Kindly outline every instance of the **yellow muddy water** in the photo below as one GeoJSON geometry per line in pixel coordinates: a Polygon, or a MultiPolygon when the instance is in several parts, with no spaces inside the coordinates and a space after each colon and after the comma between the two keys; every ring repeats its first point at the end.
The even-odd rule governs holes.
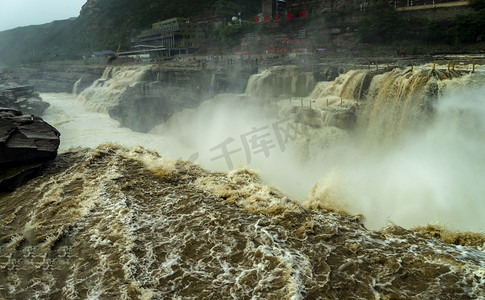
{"type": "Polygon", "coordinates": [[[48,298],[53,299],[355,299],[402,299],[407,298],[473,299],[484,297],[485,254],[478,244],[454,245],[396,226],[388,226],[379,231],[367,231],[358,218],[322,210],[308,211],[273,188],[267,186],[251,171],[240,169],[225,173],[210,173],[190,163],[165,159],[142,148],[129,150],[111,145],[103,145],[93,150],[83,149],[63,153],[45,173],[16,192],[0,195],[0,225],[2,236],[0,242],[0,297],[12,299],[48,298]]]}
{"type": "Polygon", "coordinates": [[[222,94],[194,108],[181,111],[149,133],[138,133],[122,127],[105,113],[115,104],[125,89],[136,88],[150,70],[150,66],[108,67],[102,78],[78,97],[65,94],[43,94],[43,99],[51,104],[43,117],[61,132],[60,156],[44,173],[13,193],[0,194],[0,298],[15,299],[485,299],[484,205],[485,139],[484,73],[480,69],[474,74],[432,69],[426,66],[377,73],[367,70],[352,70],[333,81],[318,83],[308,97],[283,99],[283,95],[298,95],[313,85],[310,75],[293,68],[268,70],[250,79],[247,95],[222,94]],[[356,113],[355,128],[342,128],[332,124],[333,113],[356,113]]]}

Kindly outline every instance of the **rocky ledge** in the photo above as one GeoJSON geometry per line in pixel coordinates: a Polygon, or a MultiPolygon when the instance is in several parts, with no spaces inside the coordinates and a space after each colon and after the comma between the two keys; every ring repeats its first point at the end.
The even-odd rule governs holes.
{"type": "Polygon", "coordinates": [[[0,72],[0,82],[14,82],[23,85],[35,86],[37,91],[41,93],[72,93],[75,85],[78,93],[91,85],[97,79],[102,75],[106,66],[104,64],[92,66],[78,65],[83,62],[73,63],[73,65],[68,65],[44,64],[12,69],[5,69],[0,72]]]}
{"type": "Polygon", "coordinates": [[[6,85],[0,85],[0,107],[6,107],[22,111],[29,114],[36,115],[42,115],[45,110],[49,107],[48,103],[43,101],[39,94],[35,93],[33,86],[23,86],[15,84],[8,84],[6,85]]]}
{"type": "Polygon", "coordinates": [[[53,127],[45,122],[41,118],[30,115],[26,115],[17,110],[0,107],[0,192],[10,191],[14,190],[28,180],[38,175],[42,169],[56,157],[60,141],[60,133],[53,127]]]}

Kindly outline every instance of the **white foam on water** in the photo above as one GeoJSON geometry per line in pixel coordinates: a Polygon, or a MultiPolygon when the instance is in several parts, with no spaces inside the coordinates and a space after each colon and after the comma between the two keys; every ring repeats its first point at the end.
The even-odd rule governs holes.
{"type": "Polygon", "coordinates": [[[133,147],[141,145],[148,149],[156,149],[161,154],[177,158],[188,157],[192,152],[173,138],[165,136],[140,133],[121,127],[118,121],[111,119],[106,113],[94,111],[87,106],[84,102],[79,100],[76,95],[53,93],[41,94],[43,100],[51,104],[42,117],[45,120],[61,132],[61,143],[58,151],[63,152],[70,148],[77,147],[87,147],[94,148],[101,144],[108,143],[113,143],[128,147],[133,147]]]}
{"type": "Polygon", "coordinates": [[[318,190],[330,189],[338,194],[332,201],[344,200],[348,205],[351,212],[364,214],[369,225],[373,228],[381,226],[388,220],[403,226],[424,225],[430,223],[438,223],[454,229],[480,231],[485,230],[485,219],[480,216],[485,209],[485,204],[482,200],[485,193],[485,186],[482,181],[485,176],[485,113],[485,104],[482,96],[485,92],[485,87],[456,93],[448,93],[438,101],[436,108],[437,112],[433,123],[419,130],[408,132],[391,147],[367,149],[350,148],[335,158],[335,171],[326,176],[318,190]]]}
{"type": "MultiPolygon", "coordinates": [[[[111,142],[130,147],[137,145],[156,150],[165,157],[191,159],[210,170],[227,171],[230,166],[221,154],[222,144],[226,141],[227,151],[236,151],[230,155],[232,168],[245,165],[258,172],[265,181],[277,187],[294,199],[300,200],[308,207],[323,207],[346,210],[356,214],[363,214],[369,227],[378,228],[390,221],[405,227],[429,224],[441,224],[457,230],[484,231],[485,222],[479,213],[485,210],[482,198],[485,192],[481,179],[485,177],[484,106],[481,96],[484,92],[482,77],[477,74],[442,80],[421,80],[416,76],[427,76],[423,69],[394,71],[390,76],[378,75],[375,80],[385,80],[401,85],[398,96],[409,102],[408,107],[418,107],[420,102],[408,100],[414,93],[409,88],[422,89],[432,83],[439,87],[441,95],[435,104],[435,115],[433,120],[415,128],[407,128],[414,118],[400,117],[406,112],[399,108],[389,113],[401,121],[396,124],[401,127],[383,140],[393,143],[382,143],[374,132],[360,132],[349,137],[334,127],[315,128],[305,127],[296,141],[285,143],[283,148],[278,142],[273,125],[283,119],[275,114],[275,108],[241,95],[221,95],[192,110],[186,110],[173,116],[167,123],[156,128],[149,134],[137,133],[125,128],[105,114],[92,111],[81,102],[66,94],[42,94],[43,99],[52,104],[43,117],[62,132],[60,151],[77,146],[94,147],[102,143],[111,142]],[[261,146],[257,154],[254,147],[247,151],[246,146],[251,146],[251,136],[267,134],[272,147],[266,154],[261,146]]],[[[353,94],[344,89],[359,86],[353,80],[363,79],[362,71],[353,71],[336,79],[334,84],[319,84],[310,98],[323,101],[327,98],[335,98],[353,94]]],[[[379,122],[368,117],[370,123],[377,129],[383,116],[376,114],[381,105],[368,115],[380,118],[379,122]]],[[[388,99],[382,91],[378,91],[379,105],[398,100],[388,99]]],[[[375,89],[379,85],[373,82],[370,88],[375,89]]],[[[382,123],[390,127],[394,123],[382,123]]]]}

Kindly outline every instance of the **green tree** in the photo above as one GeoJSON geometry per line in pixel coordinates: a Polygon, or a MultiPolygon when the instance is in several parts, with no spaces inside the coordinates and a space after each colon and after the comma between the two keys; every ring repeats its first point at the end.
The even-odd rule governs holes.
{"type": "Polygon", "coordinates": [[[452,27],[449,32],[449,41],[456,44],[459,43],[471,43],[483,41],[485,40],[485,0],[470,0],[470,6],[474,8],[474,12],[468,14],[458,15],[454,18],[452,27]]]}
{"type": "Polygon", "coordinates": [[[411,31],[408,25],[408,21],[399,17],[399,15],[395,12],[393,8],[387,5],[380,4],[371,8],[368,17],[363,18],[358,24],[357,38],[362,42],[382,44],[390,44],[395,41],[401,40],[407,37],[411,31]]]}
{"type": "Polygon", "coordinates": [[[243,34],[247,33],[252,30],[252,25],[248,23],[243,23],[239,24],[235,24],[221,25],[216,31],[216,35],[221,41],[221,42],[227,46],[234,46],[238,44],[240,39],[243,34]]]}

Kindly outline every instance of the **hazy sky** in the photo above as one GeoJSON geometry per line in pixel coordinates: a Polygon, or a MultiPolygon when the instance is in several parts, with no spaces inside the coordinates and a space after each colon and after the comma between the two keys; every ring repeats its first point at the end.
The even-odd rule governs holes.
{"type": "Polygon", "coordinates": [[[21,26],[34,25],[49,23],[55,20],[61,20],[79,16],[81,8],[88,0],[0,0],[0,31],[6,30],[21,26]]]}

